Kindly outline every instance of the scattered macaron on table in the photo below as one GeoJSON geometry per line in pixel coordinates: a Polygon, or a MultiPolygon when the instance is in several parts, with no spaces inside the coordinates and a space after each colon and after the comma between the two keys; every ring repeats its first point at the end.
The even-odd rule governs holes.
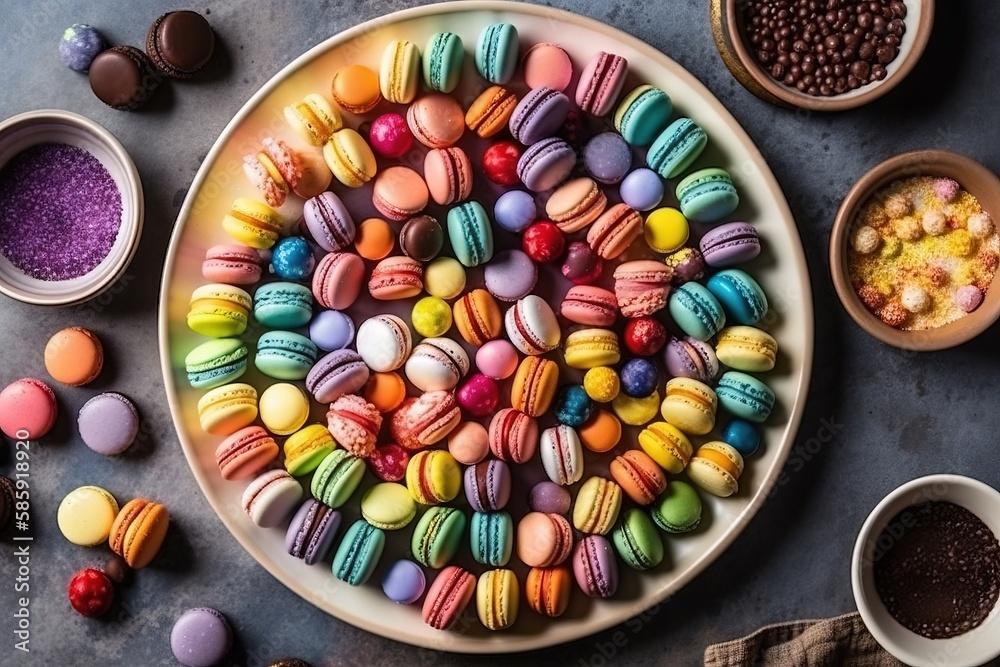
{"type": "Polygon", "coordinates": [[[203,489],[231,531],[280,579],[325,611],[380,634],[423,646],[445,646],[472,653],[523,650],[568,641],[621,621],[695,577],[762,503],[792,444],[811,361],[811,301],[801,248],[783,196],[753,145],[713,97],[679,66],[631,38],[584,19],[561,15],[567,34],[552,34],[548,8],[501,3],[495,13],[460,4],[405,11],[374,24],[362,49],[333,37],[295,67],[268,84],[210,153],[181,211],[167,263],[161,302],[164,373],[180,440],[203,489]],[[216,177],[230,160],[255,167],[223,184],[216,177]],[[335,585],[337,596],[309,595],[335,585]]]}

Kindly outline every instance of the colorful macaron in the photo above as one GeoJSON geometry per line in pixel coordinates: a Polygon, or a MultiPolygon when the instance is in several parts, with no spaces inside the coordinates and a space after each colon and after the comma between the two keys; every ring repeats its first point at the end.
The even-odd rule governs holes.
{"type": "Polygon", "coordinates": [[[273,437],[262,426],[251,425],[237,431],[226,438],[218,446],[215,453],[216,461],[223,479],[234,481],[248,479],[257,475],[276,459],[279,453],[279,448],[273,437]]]}
{"type": "Polygon", "coordinates": [[[692,173],[678,183],[676,193],[681,212],[690,220],[706,223],[715,222],[734,212],[739,204],[739,196],[729,173],[722,168],[707,168],[692,173]]]}
{"type": "Polygon", "coordinates": [[[719,373],[719,364],[715,351],[709,343],[688,336],[683,338],[672,338],[664,348],[663,356],[668,373],[674,377],[687,377],[707,384],[712,382],[719,373]]]}
{"type": "Polygon", "coordinates": [[[440,506],[431,506],[424,512],[414,529],[411,541],[411,553],[420,564],[435,569],[439,569],[447,565],[456,555],[460,547],[467,521],[463,511],[454,507],[440,506]]]}
{"type": "Polygon", "coordinates": [[[733,222],[720,225],[706,232],[699,242],[699,247],[705,261],[709,266],[720,268],[731,266],[747,262],[757,257],[761,250],[759,235],[755,227],[747,223],[739,222],[733,222]]]}
{"type": "Polygon", "coordinates": [[[426,392],[453,389],[468,372],[470,367],[470,361],[468,355],[462,347],[450,338],[442,337],[426,338],[414,347],[404,367],[407,378],[419,389],[426,392]]]}
{"type": "Polygon", "coordinates": [[[518,103],[509,121],[509,129],[514,138],[526,146],[530,146],[546,138],[554,136],[566,120],[570,107],[570,102],[567,96],[561,92],[544,86],[530,90],[518,103]]]}
{"type": "Polygon", "coordinates": [[[702,341],[707,341],[717,334],[726,323],[726,314],[716,297],[704,286],[699,283],[690,282],[677,287],[670,296],[668,306],[669,313],[679,328],[687,335],[702,341]]]}
{"type": "Polygon", "coordinates": [[[607,327],[613,325],[618,316],[618,302],[615,293],[597,286],[585,285],[577,285],[570,288],[563,298],[560,307],[560,314],[567,319],[575,323],[595,327],[607,327]]]}
{"type": "MultiPolygon", "coordinates": [[[[673,179],[685,171],[701,154],[707,144],[708,138],[704,130],[688,118],[679,118],[665,128],[653,142],[648,151],[646,158],[648,167],[666,179],[673,179]]],[[[686,217],[692,218],[685,213],[686,217]]]]}
{"type": "Polygon", "coordinates": [[[546,215],[552,221],[565,233],[570,234],[584,229],[598,218],[607,207],[607,196],[592,178],[585,176],[568,181],[554,191],[545,204],[546,215]]]}
{"type": "Polygon", "coordinates": [[[104,358],[103,347],[99,339],[93,332],[81,327],[69,327],[56,332],[47,342],[44,351],[44,361],[46,369],[52,378],[61,383],[70,386],[80,386],[90,383],[98,377],[103,367],[104,358]]]}
{"type": "Polygon", "coordinates": [[[244,245],[236,244],[219,244],[209,248],[202,264],[202,276],[207,280],[214,283],[221,283],[240,286],[245,285],[253,285],[261,279],[262,271],[262,260],[257,251],[244,245]]]}
{"type": "Polygon", "coordinates": [[[754,325],[767,314],[768,304],[765,294],[759,284],[747,273],[739,269],[725,269],[712,276],[706,283],[706,287],[718,301],[726,315],[727,321],[734,324],[745,325],[754,325]]]}
{"type": "Polygon", "coordinates": [[[511,406],[533,417],[538,417],[548,412],[556,392],[559,379],[559,369],[556,362],[536,356],[526,356],[520,363],[514,375],[511,388],[511,406]]]}
{"type": "Polygon", "coordinates": [[[719,332],[716,342],[716,352],[720,361],[727,366],[735,370],[747,372],[765,372],[773,369],[775,364],[777,352],[777,341],[768,333],[755,327],[741,326],[731,326],[723,329],[719,332]]]}
{"type": "Polygon", "coordinates": [[[232,203],[230,210],[224,217],[222,221],[222,228],[238,243],[256,249],[266,249],[273,246],[283,228],[283,220],[277,212],[265,203],[246,198],[236,198],[232,203]]]}
{"type": "Polygon", "coordinates": [[[479,512],[497,511],[505,508],[510,497],[512,483],[509,466],[503,461],[495,459],[487,459],[466,468],[464,475],[464,485],[465,495],[473,510],[479,512]]]}
{"type": "Polygon", "coordinates": [[[446,206],[466,200],[471,195],[473,183],[473,170],[468,156],[464,150],[456,146],[436,148],[427,152],[423,163],[424,176],[431,199],[439,205],[446,206]]]}
{"type": "Polygon", "coordinates": [[[643,451],[662,468],[668,472],[675,474],[680,473],[687,465],[693,452],[693,448],[691,442],[681,430],[667,422],[654,422],[642,430],[638,436],[638,442],[643,451]]]}
{"type": "Polygon", "coordinates": [[[420,450],[443,440],[457,426],[461,419],[461,412],[451,391],[430,391],[416,397],[405,399],[399,408],[390,417],[390,431],[394,440],[406,449],[420,450]]]}
{"type": "Polygon", "coordinates": [[[587,596],[597,598],[610,598],[617,592],[619,578],[617,560],[611,543],[601,535],[586,535],[575,546],[572,556],[572,565],[575,579],[579,587],[587,596]]]}
{"type": "Polygon", "coordinates": [[[205,432],[214,435],[227,436],[242,428],[251,424],[256,418],[258,413],[256,388],[246,383],[231,383],[210,390],[199,399],[197,407],[200,424],[205,432]]]}
{"type": "Polygon", "coordinates": [[[515,72],[518,60],[518,33],[516,27],[509,23],[497,23],[490,25],[483,29],[479,36],[475,52],[475,65],[481,76],[488,81],[495,84],[505,84],[512,78],[515,72]]]}
{"type": "Polygon", "coordinates": [[[361,499],[360,506],[362,516],[370,524],[382,530],[399,530],[408,525],[416,515],[416,503],[411,492],[404,485],[394,482],[380,482],[366,489],[361,499]]]}
{"type": "Polygon", "coordinates": [[[537,420],[518,410],[511,408],[505,408],[498,411],[491,420],[488,431],[490,449],[495,456],[502,460],[514,463],[523,463],[531,459],[537,449],[539,438],[537,420]]]}
{"type": "Polygon", "coordinates": [[[335,178],[342,184],[351,188],[358,188],[374,178],[377,171],[377,162],[371,148],[360,134],[353,129],[345,127],[335,132],[324,146],[323,155],[327,165],[335,178]]]}
{"type": "Polygon", "coordinates": [[[628,70],[628,62],[624,57],[599,50],[590,60],[581,73],[576,92],[576,103],[583,112],[598,116],[604,116],[611,112],[623,88],[628,70]]]}
{"type": "Polygon", "coordinates": [[[344,310],[352,305],[360,293],[365,273],[364,261],[357,255],[345,252],[331,252],[322,257],[316,266],[312,278],[312,291],[317,303],[326,308],[336,310],[344,310]]]}
{"type": "Polygon", "coordinates": [[[476,592],[476,577],[459,566],[451,565],[441,570],[428,590],[422,608],[422,620],[436,630],[445,630],[451,628],[468,606],[476,592]]]}
{"type": "Polygon", "coordinates": [[[604,535],[610,532],[618,516],[620,510],[622,497],[622,489],[616,482],[598,476],[594,476],[585,481],[578,491],[573,509],[573,526],[582,533],[604,535]]]}
{"type": "Polygon", "coordinates": [[[327,191],[307,200],[304,205],[302,231],[321,248],[328,252],[336,252],[348,247],[353,243],[356,233],[356,227],[350,212],[339,197],[332,192],[327,191]]]}
{"type": "Polygon", "coordinates": [[[539,446],[541,461],[546,474],[551,481],[561,485],[572,485],[582,478],[584,464],[583,457],[582,444],[576,431],[571,427],[563,424],[545,429],[541,434],[539,446]]]}
{"type": "Polygon", "coordinates": [[[301,138],[311,145],[319,147],[328,141],[332,134],[343,127],[343,120],[339,112],[321,95],[313,93],[305,96],[298,102],[285,107],[284,116],[287,123],[301,138]]]}
{"type": "Polygon", "coordinates": [[[359,64],[353,64],[341,68],[335,72],[331,86],[333,99],[340,108],[350,113],[361,115],[372,111],[382,100],[379,75],[367,67],[359,64]]]}
{"type": "Polygon", "coordinates": [[[406,40],[395,40],[386,45],[383,51],[379,71],[379,87],[383,98],[390,102],[398,104],[408,104],[413,101],[419,88],[421,63],[419,50],[417,46],[406,40]]]}
{"type": "Polygon", "coordinates": [[[494,245],[491,222],[485,210],[479,202],[467,201],[449,210],[447,217],[447,231],[456,257],[465,267],[474,267],[486,263],[493,257],[494,245]]]}
{"type": "Polygon", "coordinates": [[[522,562],[530,567],[551,567],[561,564],[569,557],[573,542],[573,530],[568,520],[559,513],[545,513],[534,511],[524,515],[517,526],[517,555],[522,562]]]}
{"type": "Polygon", "coordinates": [[[91,450],[106,456],[114,456],[122,453],[131,446],[139,432],[140,426],[138,411],[130,399],[117,392],[105,392],[89,399],[78,412],[77,429],[81,439],[91,450]]]}
{"type": "Polygon", "coordinates": [[[516,620],[519,606],[519,585],[515,573],[508,569],[493,569],[485,572],[479,577],[476,593],[476,606],[479,619],[483,626],[490,630],[504,630],[513,625],[516,620]]]}
{"type": "Polygon", "coordinates": [[[291,331],[267,331],[258,340],[254,364],[257,369],[269,377],[284,380],[304,380],[318,357],[318,348],[309,338],[291,331]]]}
{"type": "Polygon", "coordinates": [[[406,487],[413,500],[423,505],[435,505],[452,501],[458,494],[462,487],[462,471],[454,457],[448,451],[442,450],[420,451],[410,459],[406,472],[406,487]]]}
{"type": "Polygon", "coordinates": [[[335,509],[343,505],[355,492],[365,473],[365,462],[341,449],[335,449],[326,455],[315,470],[311,481],[310,490],[314,498],[328,506],[335,509]]]}
{"type": "Polygon", "coordinates": [[[284,469],[274,469],[263,472],[248,485],[242,496],[242,507],[256,525],[265,528],[280,527],[290,516],[302,499],[303,490],[300,484],[284,469]]]}
{"type": "Polygon", "coordinates": [[[412,349],[412,337],[408,325],[398,316],[390,314],[381,314],[365,320],[358,329],[356,347],[359,354],[372,371],[379,372],[393,371],[403,366],[412,349]]]}
{"type": "MultiPolygon", "coordinates": [[[[398,604],[413,604],[423,595],[426,585],[426,581],[424,573],[420,566],[408,559],[399,559],[387,568],[383,576],[381,584],[386,597],[398,604]]],[[[303,667],[296,665],[289,665],[286,667],[303,667]]],[[[268,667],[283,667],[273,664],[268,667]]]]}
{"type": "Polygon", "coordinates": [[[189,382],[194,389],[211,389],[239,379],[247,369],[248,348],[244,342],[235,338],[222,338],[208,341],[194,348],[185,358],[185,369],[189,382]]]}
{"type": "Polygon", "coordinates": [[[636,570],[644,571],[657,566],[664,560],[664,548],[662,538],[653,521],[644,510],[637,508],[631,508],[623,514],[622,520],[612,533],[612,541],[616,551],[626,565],[636,570]]]}
{"type": "Polygon", "coordinates": [[[642,450],[632,448],[614,459],[610,465],[611,476],[629,498],[638,505],[645,506],[651,504],[663,491],[667,485],[667,480],[660,467],[651,457],[642,450]]]}
{"type": "Polygon", "coordinates": [[[193,331],[202,335],[217,338],[240,336],[246,329],[252,304],[251,297],[247,292],[237,287],[221,284],[207,284],[194,289],[190,299],[190,306],[187,316],[187,325],[193,331]]]}
{"type": "Polygon", "coordinates": [[[738,371],[730,371],[723,374],[716,389],[719,404],[734,416],[756,423],[763,423],[770,414],[775,404],[775,394],[765,383],[754,377],[738,371]]]}
{"type": "Polygon", "coordinates": [[[672,480],[665,491],[651,507],[650,512],[653,519],[657,526],[669,533],[685,533],[696,529],[700,524],[702,516],[702,501],[696,489],[690,484],[681,480],[672,480]]]}
{"type": "Polygon", "coordinates": [[[305,383],[306,388],[319,403],[329,404],[346,394],[352,394],[364,387],[370,376],[370,370],[356,351],[348,349],[342,349],[331,352],[318,360],[307,373],[305,383]]]}
{"type": "Polygon", "coordinates": [[[506,313],[504,319],[506,333],[511,342],[523,353],[529,355],[541,355],[557,347],[561,339],[561,330],[551,306],[538,295],[531,294],[517,301],[506,313]]]}
{"type": "Polygon", "coordinates": [[[84,546],[95,546],[104,542],[108,539],[111,529],[120,509],[116,500],[107,490],[96,486],[83,486],[73,490],[62,499],[57,512],[57,524],[64,537],[73,544],[84,546]]]}
{"type": "Polygon", "coordinates": [[[482,346],[489,341],[499,337],[503,326],[503,319],[494,297],[487,291],[483,289],[474,289],[464,295],[456,301],[453,307],[453,318],[455,325],[463,339],[471,345],[478,347],[482,346]]]}
{"type": "Polygon", "coordinates": [[[466,114],[466,126],[482,138],[488,138],[507,128],[510,118],[519,102],[516,95],[502,86],[491,86],[485,90],[473,101],[466,114]]]}
{"type": "Polygon", "coordinates": [[[687,434],[700,435],[708,434],[714,425],[716,410],[718,403],[716,393],[710,386],[693,379],[677,377],[668,381],[665,388],[665,395],[661,408],[661,414],[666,421],[687,434]]]}
{"type": "Polygon", "coordinates": [[[382,415],[374,406],[361,397],[353,394],[345,394],[332,403],[327,414],[327,426],[337,443],[349,452],[362,458],[370,456],[373,451],[382,422],[382,415]]]}
{"type": "Polygon", "coordinates": [[[310,424],[288,436],[283,445],[285,468],[292,476],[299,477],[314,471],[319,465],[334,449],[336,445],[332,436],[323,424],[310,424]]]}
{"type": "Polygon", "coordinates": [[[423,289],[423,266],[421,262],[410,257],[402,256],[384,258],[373,268],[368,283],[368,291],[373,298],[380,300],[388,300],[407,299],[418,295],[423,289]]]}
{"type": "Polygon", "coordinates": [[[253,313],[255,320],[264,327],[279,329],[294,329],[308,324],[313,312],[313,294],[308,287],[296,283],[280,281],[261,285],[254,294],[253,313]]]}
{"type": "Polygon", "coordinates": [[[313,499],[307,499],[295,513],[286,531],[285,540],[285,548],[291,556],[302,559],[308,566],[324,559],[331,550],[341,522],[341,513],[313,499]]]}
{"type": "Polygon", "coordinates": [[[529,607],[536,612],[547,617],[554,618],[561,616],[568,609],[572,576],[568,567],[564,566],[557,566],[549,568],[531,568],[528,572],[525,582],[524,591],[524,597],[529,607]]]}
{"type": "Polygon", "coordinates": [[[517,165],[517,175],[526,188],[535,192],[542,192],[553,188],[565,180],[572,172],[577,162],[576,151],[563,139],[556,137],[548,137],[536,142],[527,148],[519,159],[517,165]]]}
{"type": "Polygon", "coordinates": [[[643,222],[640,213],[626,204],[620,203],[609,207],[593,224],[587,232],[587,241],[596,254],[605,259],[614,259],[623,253],[643,232],[643,222]]]}
{"type": "Polygon", "coordinates": [[[473,557],[479,563],[493,567],[502,567],[507,564],[510,559],[513,549],[513,537],[514,529],[511,515],[505,510],[493,512],[474,512],[470,524],[470,544],[473,557]]]}
{"type": "Polygon", "coordinates": [[[633,89],[622,98],[614,113],[614,127],[630,145],[637,146],[649,146],[668,124],[674,107],[668,94],[658,88],[647,84],[643,84],[633,89]]]}
{"type": "Polygon", "coordinates": [[[696,451],[690,462],[686,471],[689,479],[698,487],[716,496],[727,497],[737,493],[739,488],[738,482],[744,467],[744,460],[737,450],[728,444],[720,441],[712,441],[704,444],[696,451]]]}
{"type": "Polygon", "coordinates": [[[461,38],[453,32],[438,32],[431,36],[425,48],[422,59],[422,66],[424,82],[430,89],[444,93],[451,93],[458,85],[462,72],[465,54],[461,38]]]}
{"type": "Polygon", "coordinates": [[[124,559],[128,566],[134,569],[140,569],[148,565],[156,556],[165,540],[169,525],[169,513],[166,507],[160,503],[137,497],[125,504],[120,510],[110,530],[109,544],[113,552],[124,559]]]}
{"type": "Polygon", "coordinates": [[[567,366],[578,369],[586,369],[617,364],[621,360],[621,355],[618,337],[616,333],[610,329],[596,328],[576,330],[567,336],[565,343],[564,360],[567,366]]]}
{"type": "Polygon", "coordinates": [[[614,291],[623,316],[633,318],[650,315],[663,309],[667,304],[671,286],[672,270],[661,262],[650,260],[637,260],[621,263],[614,271],[614,291]]]}
{"type": "Polygon", "coordinates": [[[332,572],[336,578],[352,586],[359,586],[365,583],[374,572],[385,546],[385,532],[362,519],[358,519],[347,530],[336,552],[332,566],[332,572]]]}

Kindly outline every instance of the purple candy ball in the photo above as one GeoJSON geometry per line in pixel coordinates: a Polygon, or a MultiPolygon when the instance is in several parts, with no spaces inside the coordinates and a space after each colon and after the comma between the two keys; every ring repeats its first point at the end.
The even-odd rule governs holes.
{"type": "Polygon", "coordinates": [[[536,219],[537,209],[534,199],[531,194],[518,190],[512,190],[505,193],[498,198],[494,206],[494,218],[497,224],[507,231],[519,233],[531,224],[536,219]]]}
{"type": "Polygon", "coordinates": [[[621,183],[619,192],[622,201],[638,211],[647,211],[656,208],[662,200],[664,193],[664,182],[657,173],[644,167],[635,170],[628,174],[621,183]]]}
{"type": "Polygon", "coordinates": [[[571,504],[571,497],[569,491],[563,487],[551,481],[544,481],[535,485],[530,492],[529,505],[533,511],[564,515],[569,512],[571,504]]]}
{"type": "Polygon", "coordinates": [[[620,375],[621,390],[627,396],[635,398],[643,398],[652,394],[655,390],[659,380],[659,370],[653,361],[645,357],[639,357],[628,360],[621,368],[620,375]]]}
{"type": "Polygon", "coordinates": [[[529,294],[535,286],[538,274],[536,266],[529,256],[521,250],[511,249],[497,253],[484,269],[484,278],[486,289],[494,296],[500,300],[510,302],[515,301],[529,294]]]}
{"type": "Polygon", "coordinates": [[[597,181],[606,184],[612,184],[617,183],[623,179],[631,166],[632,156],[631,150],[627,143],[619,134],[612,132],[604,132],[593,137],[585,146],[583,152],[584,164],[587,172],[597,181]]]}
{"type": "Polygon", "coordinates": [[[351,318],[344,312],[333,310],[325,310],[316,314],[309,326],[309,338],[321,349],[328,352],[345,348],[352,343],[355,333],[355,326],[351,318]]]}
{"type": "Polygon", "coordinates": [[[76,71],[87,72],[94,58],[108,47],[106,41],[100,33],[90,25],[75,23],[63,33],[58,49],[60,59],[64,65],[76,71]]]}
{"type": "Polygon", "coordinates": [[[398,604],[411,604],[419,599],[424,592],[426,581],[422,569],[414,562],[405,559],[394,562],[387,570],[382,581],[382,588],[387,597],[398,604]]]}
{"type": "Polygon", "coordinates": [[[230,650],[232,642],[232,633],[228,621],[220,612],[210,608],[194,608],[185,612],[174,624],[171,634],[171,648],[177,661],[186,667],[211,667],[222,661],[230,650]]]}

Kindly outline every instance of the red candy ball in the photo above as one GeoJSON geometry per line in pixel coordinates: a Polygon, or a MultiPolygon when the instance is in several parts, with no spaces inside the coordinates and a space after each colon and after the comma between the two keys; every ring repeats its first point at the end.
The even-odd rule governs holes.
{"type": "Polygon", "coordinates": [[[98,617],[105,613],[110,607],[114,599],[114,588],[109,578],[99,570],[91,568],[85,568],[73,576],[68,588],[68,595],[70,603],[77,612],[87,617],[98,617]]]}
{"type": "Polygon", "coordinates": [[[372,122],[369,132],[369,139],[372,150],[385,157],[396,158],[402,157],[413,147],[414,137],[404,117],[397,113],[390,112],[380,116],[372,122]]]}
{"type": "Polygon", "coordinates": [[[383,446],[377,447],[367,459],[368,465],[375,476],[384,482],[398,482],[403,480],[410,457],[410,452],[398,444],[392,443],[383,446]]]}
{"type": "Polygon", "coordinates": [[[517,172],[517,164],[522,152],[521,146],[512,141],[500,141],[489,146],[484,152],[482,158],[482,166],[486,177],[492,182],[500,185],[509,186],[519,183],[519,178],[517,172]]]}
{"type": "Polygon", "coordinates": [[[623,335],[624,343],[628,350],[635,355],[645,357],[652,356],[659,352],[665,344],[667,339],[667,333],[663,323],[651,317],[641,317],[629,320],[625,327],[623,335]]]}
{"type": "Polygon", "coordinates": [[[556,225],[547,221],[540,221],[532,224],[524,230],[522,238],[522,246],[525,253],[536,262],[542,263],[554,261],[562,255],[565,248],[565,237],[556,225]]]}
{"type": "Polygon", "coordinates": [[[579,285],[590,284],[596,281],[600,277],[603,270],[603,261],[586,242],[574,241],[569,246],[566,257],[561,269],[563,275],[575,284],[579,285]]]}
{"type": "Polygon", "coordinates": [[[456,399],[460,407],[468,414],[475,417],[483,417],[491,413],[497,407],[499,400],[499,388],[496,381],[481,373],[477,373],[469,378],[456,394],[456,399]]]}

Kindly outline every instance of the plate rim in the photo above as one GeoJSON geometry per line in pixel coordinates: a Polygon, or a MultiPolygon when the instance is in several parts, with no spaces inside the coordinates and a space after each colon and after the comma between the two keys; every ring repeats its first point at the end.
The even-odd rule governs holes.
{"type": "Polygon", "coordinates": [[[768,499],[791,452],[805,410],[814,359],[815,327],[811,278],[797,224],[781,188],[755,142],[714,93],[682,65],[648,43],[612,25],[565,9],[508,0],[456,0],[407,8],[367,20],[319,42],[275,73],[244,103],[218,136],[192,180],[171,231],[160,284],[157,327],[161,369],[172,421],[187,463],[203,496],[234,539],[274,578],[316,609],[350,625],[400,643],[454,653],[481,654],[519,653],[557,646],[589,637],[620,624],[667,599],[691,582],[731,546],[768,499]],[[509,12],[570,22],[626,43],[658,65],[675,67],[680,73],[671,72],[697,93],[702,103],[709,105],[746,149],[774,199],[793,245],[793,257],[799,276],[804,326],[803,361],[795,388],[796,392],[782,436],[783,446],[744,510],[738,514],[717,542],[663,588],[633,604],[613,610],[581,633],[551,641],[542,634],[527,636],[497,652],[495,643],[476,643],[419,641],[416,637],[400,638],[369,626],[368,620],[347,609],[336,613],[316,606],[302,583],[267,566],[275,562],[253,542],[243,539],[232,517],[206,491],[209,482],[193,463],[194,448],[181,427],[180,408],[168,343],[168,289],[176,267],[181,238],[198,194],[221,151],[251,112],[286,79],[329,50],[379,28],[404,21],[445,13],[477,12],[509,12]]]}

